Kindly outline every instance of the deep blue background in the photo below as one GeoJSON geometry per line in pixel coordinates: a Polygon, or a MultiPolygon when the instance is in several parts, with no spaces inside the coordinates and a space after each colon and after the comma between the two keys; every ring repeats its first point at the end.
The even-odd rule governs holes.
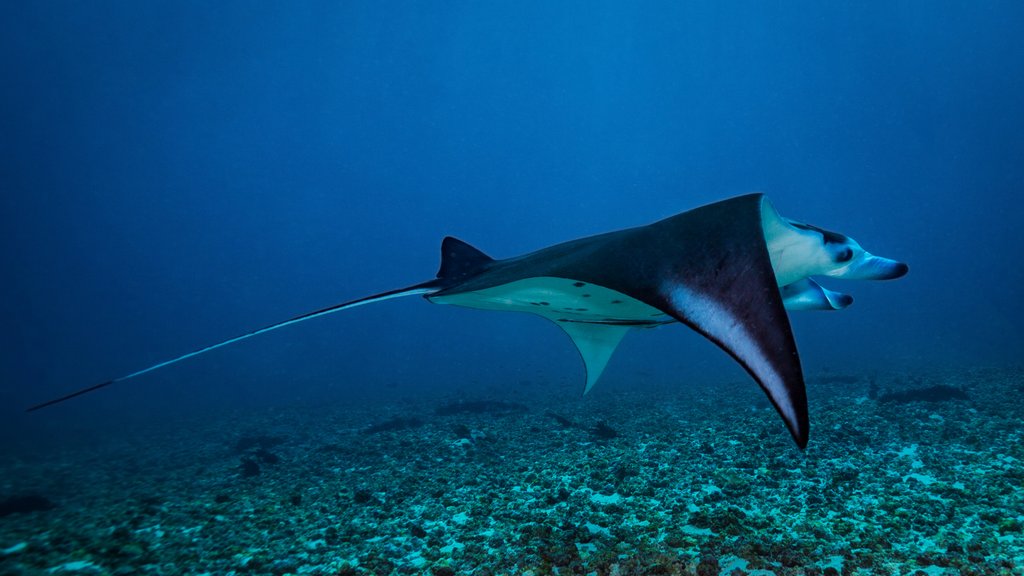
{"type": "MultiPolygon", "coordinates": [[[[19,412],[33,403],[130,372],[243,332],[324,306],[433,278],[441,237],[452,234],[502,258],[578,237],[648,223],[705,203],[752,191],[765,191],[784,215],[853,236],[869,251],[910,263],[909,276],[891,283],[823,282],[858,299],[843,313],[792,314],[806,370],[925,370],[947,366],[1019,363],[1024,359],[1022,239],[1024,164],[1024,4],[1017,2],[754,2],[621,3],[173,2],[3,3],[0,14],[0,418],[13,431],[65,423],[118,425],[156,416],[247,405],[463,389],[473,395],[528,379],[551,382],[546,393],[576,396],[582,387],[582,365],[566,336],[540,318],[433,306],[416,297],[364,307],[261,336],[25,418],[19,412]]],[[[627,337],[594,394],[655,381],[685,385],[746,375],[719,349],[678,325],[627,337]]]]}

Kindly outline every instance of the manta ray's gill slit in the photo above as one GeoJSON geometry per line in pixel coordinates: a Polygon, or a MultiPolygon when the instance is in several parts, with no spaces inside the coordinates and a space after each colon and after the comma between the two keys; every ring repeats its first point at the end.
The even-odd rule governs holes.
{"type": "Polygon", "coordinates": [[[573,283],[573,286],[577,287],[581,287],[586,286],[586,283],[582,282],[577,282],[573,283]]]}

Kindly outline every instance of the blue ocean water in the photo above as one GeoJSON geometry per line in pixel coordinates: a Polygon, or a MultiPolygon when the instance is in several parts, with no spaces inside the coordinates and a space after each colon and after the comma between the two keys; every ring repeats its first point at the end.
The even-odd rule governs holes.
{"type": "MultiPolygon", "coordinates": [[[[694,429],[693,460],[715,453],[716,430],[737,445],[767,446],[743,472],[709,472],[702,478],[742,497],[747,473],[788,481],[770,459],[793,448],[763,439],[785,431],[754,383],[726,353],[679,324],[627,335],[591,396],[582,401],[583,364],[566,335],[541,318],[432,305],[419,298],[388,300],[263,334],[29,415],[25,408],[300,314],[434,278],[442,237],[452,235],[500,259],[576,238],[642,225],[715,201],[763,191],[784,216],[851,236],[870,252],[909,263],[910,274],[892,282],[821,281],[825,287],[854,295],[854,306],[839,312],[794,312],[790,316],[814,402],[812,428],[844,431],[861,406],[820,398],[867,395],[867,386],[970,382],[914,374],[975,373],[991,388],[1024,360],[1024,265],[1024,106],[1024,5],[1019,2],[242,2],[217,2],[7,2],[0,6],[0,447],[21,455],[40,438],[51,446],[177,420],[215,424],[241,411],[358,404],[363,412],[340,427],[382,422],[424,399],[494,397],[529,404],[538,421],[517,431],[483,421],[459,421],[459,451],[488,437],[526,442],[546,423],[536,406],[554,405],[570,434],[607,419],[625,444],[648,433],[622,420],[632,392],[683,402],[635,412],[640,417],[687,427],[696,413],[736,415],[749,404],[771,416],[740,425],[706,424],[694,429]]],[[[1014,415],[985,422],[1002,391],[993,387],[972,416],[959,409],[910,416],[873,454],[909,486],[932,485],[957,462],[952,451],[921,446],[965,438],[973,451],[1015,427],[1014,415]],[[927,436],[929,428],[950,421],[961,427],[927,436]]],[[[1021,507],[999,501],[999,511],[978,513],[1001,538],[1020,532],[1021,507]]],[[[31,549],[38,569],[58,561],[11,521],[2,528],[31,544],[0,540],[3,556],[31,549]]],[[[1001,479],[1016,469],[1008,441],[990,449],[1001,479]]],[[[593,485],[592,506],[617,503],[622,486],[593,485]]],[[[665,439],[643,457],[681,471],[665,439]]],[[[817,448],[851,455],[849,440],[822,434],[817,448]]],[[[383,442],[379,454],[409,454],[421,439],[383,442]]],[[[986,543],[942,548],[952,555],[1003,550],[986,543]]],[[[720,527],[691,509],[689,523],[701,530],[720,527]]],[[[611,477],[626,483],[637,466],[618,463],[611,477]]],[[[265,434],[299,437],[292,420],[265,434]]],[[[572,521],[605,532],[596,516],[572,521]]],[[[369,489],[352,489],[356,501],[373,502],[369,489]]],[[[553,506],[570,498],[547,485],[553,506]]]]}
{"type": "MultiPolygon", "coordinates": [[[[432,278],[442,236],[453,235],[501,258],[570,239],[643,224],[710,202],[753,191],[765,191],[785,216],[851,235],[870,251],[909,262],[912,273],[896,283],[828,285],[855,295],[856,305],[839,314],[793,314],[805,369],[904,369],[947,364],[1018,363],[1022,358],[1021,183],[1024,179],[1021,7],[1012,1],[973,6],[956,3],[599,3],[384,3],[103,2],[5,5],[0,19],[2,247],[0,402],[19,424],[18,409],[313,309],[432,278]]],[[[105,417],[368,393],[391,381],[405,388],[472,387],[472,380],[517,381],[528,373],[580,375],[578,360],[565,336],[539,319],[436,307],[410,299],[357,310],[262,337],[35,417],[29,425],[101,414],[105,417]]],[[[682,370],[693,379],[736,370],[728,357],[677,326],[626,339],[604,378],[625,383],[637,369],[671,381],[682,370]]]]}

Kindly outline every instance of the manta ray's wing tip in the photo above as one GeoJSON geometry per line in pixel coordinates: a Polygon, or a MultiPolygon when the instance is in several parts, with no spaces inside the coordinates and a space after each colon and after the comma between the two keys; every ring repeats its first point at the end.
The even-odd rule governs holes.
{"type": "Polygon", "coordinates": [[[805,449],[809,440],[809,413],[806,398],[805,386],[802,375],[791,375],[776,381],[770,386],[765,386],[765,382],[758,375],[754,375],[755,380],[760,384],[784,422],[798,448],[805,449]]]}
{"type": "Polygon", "coordinates": [[[808,438],[806,437],[800,438],[794,437],[795,443],[796,441],[797,446],[801,451],[805,450],[808,443],[808,438]]]}
{"type": "Polygon", "coordinates": [[[795,442],[800,450],[805,450],[809,440],[809,425],[804,425],[801,429],[791,430],[792,435],[795,442]]]}

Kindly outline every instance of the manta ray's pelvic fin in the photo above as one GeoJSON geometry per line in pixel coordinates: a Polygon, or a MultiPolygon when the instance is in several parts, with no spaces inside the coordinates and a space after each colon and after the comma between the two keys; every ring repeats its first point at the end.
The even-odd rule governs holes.
{"type": "Polygon", "coordinates": [[[614,325],[580,322],[563,321],[556,323],[570,338],[577,349],[584,362],[586,377],[586,381],[583,395],[588,394],[603,372],[610,358],[625,334],[631,330],[633,326],[623,325],[614,325]]]}

